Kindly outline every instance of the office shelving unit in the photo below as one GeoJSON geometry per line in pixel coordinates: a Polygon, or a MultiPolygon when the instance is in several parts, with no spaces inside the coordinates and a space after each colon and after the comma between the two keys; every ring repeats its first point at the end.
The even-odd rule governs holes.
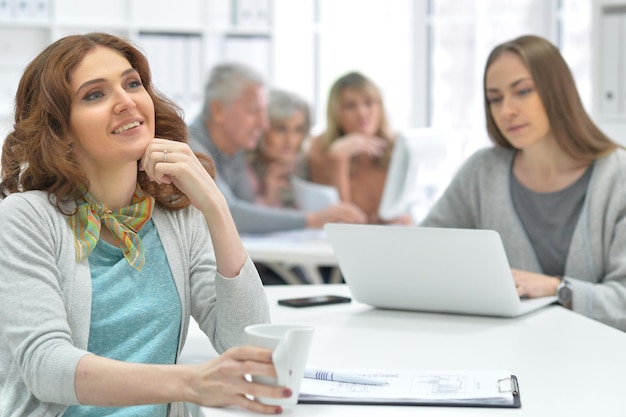
{"type": "Polygon", "coordinates": [[[615,140],[623,144],[626,143],[626,48],[626,0],[595,0],[593,6],[593,115],[603,129],[615,140]]]}
{"type": "Polygon", "coordinates": [[[0,0],[0,143],[9,130],[12,122],[13,100],[19,79],[27,63],[50,43],[66,35],[96,31],[108,32],[131,40],[142,49],[150,61],[156,86],[183,108],[187,120],[194,117],[201,107],[203,85],[208,69],[221,60],[243,61],[261,71],[270,82],[273,78],[273,34],[272,27],[273,15],[272,0],[108,0],[104,3],[79,0],[0,0]]]}

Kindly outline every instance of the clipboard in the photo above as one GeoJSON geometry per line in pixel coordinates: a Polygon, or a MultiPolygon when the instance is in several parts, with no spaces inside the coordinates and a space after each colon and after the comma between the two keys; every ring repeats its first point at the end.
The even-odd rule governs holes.
{"type": "Polygon", "coordinates": [[[350,384],[331,381],[303,380],[298,403],[305,404],[383,405],[499,408],[521,408],[521,398],[518,379],[515,375],[501,371],[453,371],[429,372],[378,370],[358,371],[359,375],[383,378],[387,375],[389,383],[385,386],[365,386],[358,384],[350,384]],[[484,386],[475,392],[467,389],[460,394],[453,390],[466,384],[468,388],[472,383],[484,386]],[[457,386],[448,382],[451,378],[457,386]]]}

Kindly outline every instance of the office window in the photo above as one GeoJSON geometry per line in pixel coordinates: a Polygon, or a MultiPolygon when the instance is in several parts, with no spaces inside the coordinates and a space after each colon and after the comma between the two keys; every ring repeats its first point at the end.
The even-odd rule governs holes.
{"type": "MultiPolygon", "coordinates": [[[[335,80],[347,72],[357,70],[368,76],[381,88],[392,126],[400,130],[415,126],[416,114],[413,92],[416,88],[416,73],[420,71],[417,67],[426,63],[426,53],[422,59],[415,59],[421,51],[416,50],[416,42],[413,35],[417,29],[415,22],[415,9],[426,8],[427,2],[408,0],[381,1],[377,0],[300,0],[296,2],[289,0],[275,0],[275,21],[274,25],[275,45],[275,84],[280,87],[292,89],[310,100],[315,111],[317,130],[322,129],[325,122],[325,113],[328,91],[335,80]]],[[[425,103],[428,91],[420,91],[425,103]]]]}
{"type": "Polygon", "coordinates": [[[490,143],[486,134],[482,91],[484,67],[488,54],[495,45],[523,34],[535,34],[547,38],[560,48],[574,75],[582,99],[588,111],[591,112],[591,40],[592,0],[518,0],[514,2],[503,0],[432,0],[430,14],[432,40],[430,57],[432,67],[430,80],[432,87],[430,123],[434,126],[450,127],[459,132],[459,143],[464,158],[478,148],[490,143]]]}
{"type": "Polygon", "coordinates": [[[592,113],[593,82],[592,75],[592,30],[593,0],[561,0],[560,4],[559,17],[559,45],[562,53],[573,73],[583,103],[588,112],[592,113]]]}
{"type": "Polygon", "coordinates": [[[488,54],[495,45],[523,34],[536,34],[554,40],[553,2],[542,0],[518,0],[514,2],[501,0],[433,0],[431,8],[431,17],[432,49],[431,54],[432,66],[431,81],[432,85],[431,122],[434,127],[450,127],[459,133],[458,141],[462,149],[462,157],[466,157],[476,149],[489,143],[486,133],[482,90],[484,67],[488,54]]]}
{"type": "Polygon", "coordinates": [[[523,34],[533,33],[547,38],[560,47],[574,74],[584,103],[591,112],[591,40],[592,0],[425,0],[418,1],[398,0],[384,2],[377,0],[302,0],[293,6],[289,0],[275,0],[276,11],[275,34],[276,44],[275,83],[300,92],[314,104],[318,129],[323,128],[327,94],[331,84],[338,76],[351,69],[357,69],[369,75],[384,91],[387,108],[394,127],[400,129],[429,126],[451,128],[460,133],[458,139],[463,158],[476,149],[489,143],[485,132],[482,96],[482,78],[487,55],[496,44],[523,34]]]}
{"type": "Polygon", "coordinates": [[[411,99],[410,92],[413,84],[412,17],[412,0],[381,1],[377,0],[318,0],[318,7],[318,75],[319,94],[318,114],[325,114],[327,95],[333,82],[346,72],[356,70],[362,72],[372,79],[383,91],[385,103],[393,126],[399,128],[409,127],[411,122],[411,99]]]}

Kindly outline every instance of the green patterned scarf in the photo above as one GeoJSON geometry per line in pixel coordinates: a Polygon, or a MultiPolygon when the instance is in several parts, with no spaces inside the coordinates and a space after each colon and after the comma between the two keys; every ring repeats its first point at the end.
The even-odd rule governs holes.
{"type": "Polygon", "coordinates": [[[77,262],[85,259],[95,247],[100,237],[102,223],[121,241],[125,259],[139,271],[143,267],[145,260],[143,243],[137,233],[151,217],[154,204],[154,198],[146,195],[137,187],[130,206],[113,211],[97,201],[87,191],[77,203],[77,212],[73,215],[68,217],[68,222],[74,233],[77,262]]]}

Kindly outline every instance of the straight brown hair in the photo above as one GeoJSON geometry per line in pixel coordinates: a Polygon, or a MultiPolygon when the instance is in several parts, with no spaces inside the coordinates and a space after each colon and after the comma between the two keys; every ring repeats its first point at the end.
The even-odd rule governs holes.
{"type": "Polygon", "coordinates": [[[486,94],[486,74],[493,62],[506,52],[517,54],[530,72],[539,95],[545,108],[552,132],[560,148],[573,158],[590,162],[610,152],[619,146],[603,133],[593,122],[582,105],[571,71],[557,48],[544,38],[531,35],[525,35],[496,46],[489,55],[486,63],[483,80],[484,88],[484,101],[487,129],[490,139],[498,146],[513,148],[496,126],[486,94]]]}

